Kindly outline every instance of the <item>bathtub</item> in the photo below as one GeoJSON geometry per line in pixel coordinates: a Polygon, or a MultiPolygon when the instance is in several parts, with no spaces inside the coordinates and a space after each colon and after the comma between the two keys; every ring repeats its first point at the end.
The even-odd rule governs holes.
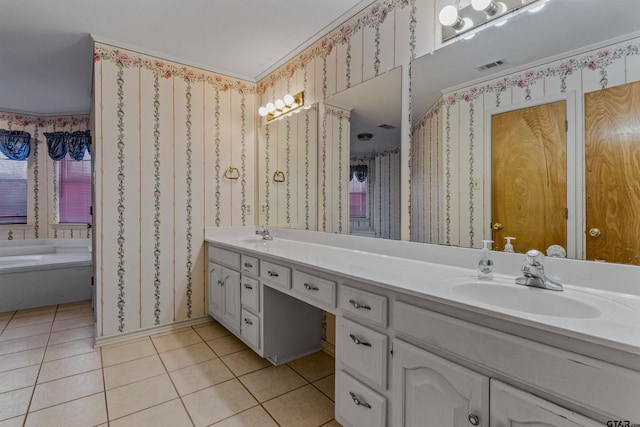
{"type": "Polygon", "coordinates": [[[91,299],[92,293],[91,278],[92,274],[91,245],[90,239],[35,239],[29,240],[0,241],[0,312],[12,311],[22,309],[80,301],[91,299]]]}

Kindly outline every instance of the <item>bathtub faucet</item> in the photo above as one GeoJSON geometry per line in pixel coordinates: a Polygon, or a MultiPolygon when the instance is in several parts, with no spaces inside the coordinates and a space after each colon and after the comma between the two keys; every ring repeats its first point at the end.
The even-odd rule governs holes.
{"type": "Polygon", "coordinates": [[[263,240],[273,240],[273,237],[271,236],[269,231],[267,227],[263,225],[255,230],[257,235],[261,235],[263,240]]]}

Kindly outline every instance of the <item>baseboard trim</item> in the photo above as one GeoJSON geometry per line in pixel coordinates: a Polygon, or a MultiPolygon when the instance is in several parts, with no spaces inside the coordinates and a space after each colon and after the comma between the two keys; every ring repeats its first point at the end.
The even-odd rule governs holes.
{"type": "Polygon", "coordinates": [[[327,341],[323,340],[322,343],[322,351],[326,353],[335,358],[335,345],[332,344],[327,341]]]}
{"type": "Polygon", "coordinates": [[[208,314],[197,318],[180,321],[178,321],[168,324],[159,325],[151,327],[143,328],[133,331],[121,333],[117,335],[113,335],[101,337],[95,337],[94,343],[94,347],[99,347],[114,344],[158,334],[160,333],[169,332],[179,329],[206,323],[213,320],[208,314]]]}

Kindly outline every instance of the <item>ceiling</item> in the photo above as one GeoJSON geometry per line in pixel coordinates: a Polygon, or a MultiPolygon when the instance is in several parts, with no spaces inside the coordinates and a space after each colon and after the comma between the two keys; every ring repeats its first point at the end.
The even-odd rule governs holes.
{"type": "Polygon", "coordinates": [[[4,0],[0,17],[0,110],[44,115],[57,114],[88,113],[90,108],[92,57],[92,36],[99,41],[250,81],[257,81],[304,49],[324,34],[369,5],[372,0],[71,0],[4,0]]]}
{"type": "Polygon", "coordinates": [[[383,74],[331,96],[326,100],[326,104],[351,111],[350,120],[350,154],[353,156],[369,154],[379,151],[400,146],[401,140],[401,92],[402,71],[400,66],[383,74]],[[368,141],[360,141],[356,136],[361,133],[372,133],[372,138],[368,141]],[[381,125],[393,126],[393,128],[380,128],[381,125]]]}

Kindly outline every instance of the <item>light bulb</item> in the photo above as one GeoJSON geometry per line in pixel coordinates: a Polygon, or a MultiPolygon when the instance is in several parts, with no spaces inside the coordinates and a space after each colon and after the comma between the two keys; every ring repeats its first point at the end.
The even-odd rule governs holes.
{"type": "Polygon", "coordinates": [[[459,18],[457,8],[451,5],[446,6],[440,11],[439,18],[440,23],[445,26],[450,26],[454,25],[459,18]]]}
{"type": "Polygon", "coordinates": [[[282,110],[284,108],[285,104],[283,100],[279,99],[278,98],[275,102],[275,106],[277,110],[282,110]]]}
{"type": "Polygon", "coordinates": [[[272,113],[276,111],[276,106],[271,102],[270,102],[266,104],[266,108],[269,113],[272,113]]]}
{"type": "Polygon", "coordinates": [[[483,11],[489,16],[495,16],[498,12],[503,13],[506,11],[506,5],[501,2],[497,3],[492,0],[472,0],[471,4],[474,9],[479,11],[483,11]]]}
{"type": "Polygon", "coordinates": [[[261,117],[263,117],[267,116],[268,112],[267,108],[263,106],[259,108],[258,112],[261,117]]]}
{"type": "Polygon", "coordinates": [[[290,94],[286,94],[284,97],[284,101],[285,105],[292,105],[294,102],[294,97],[290,94]]]}

